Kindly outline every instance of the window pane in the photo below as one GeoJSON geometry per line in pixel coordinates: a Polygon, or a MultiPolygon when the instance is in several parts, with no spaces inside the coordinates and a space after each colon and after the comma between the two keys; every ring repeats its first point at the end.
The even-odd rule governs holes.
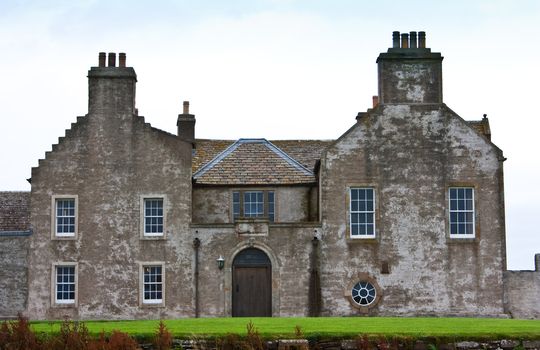
{"type": "Polygon", "coordinates": [[[370,200],[366,202],[366,208],[365,210],[369,211],[373,211],[374,209],[373,202],[374,201],[370,200]]]}
{"type": "Polygon", "coordinates": [[[373,235],[374,233],[374,226],[373,224],[370,224],[366,225],[366,233],[369,235],[373,235]]]}
{"type": "Polygon", "coordinates": [[[366,223],[372,224],[374,223],[374,219],[373,214],[369,213],[367,214],[366,215],[366,223]]]}
{"type": "Polygon", "coordinates": [[[361,224],[357,227],[359,227],[359,234],[361,235],[365,235],[366,233],[366,226],[363,224],[361,224]]]}
{"type": "Polygon", "coordinates": [[[359,222],[362,223],[366,223],[366,215],[365,213],[361,213],[360,215],[359,213],[359,222]]]}
{"type": "Polygon", "coordinates": [[[366,197],[366,193],[365,189],[359,189],[358,191],[359,195],[359,199],[364,200],[366,197]]]}
{"type": "Polygon", "coordinates": [[[268,218],[270,222],[274,222],[275,205],[274,202],[274,192],[272,191],[268,191],[267,195],[268,197],[268,218]]]}

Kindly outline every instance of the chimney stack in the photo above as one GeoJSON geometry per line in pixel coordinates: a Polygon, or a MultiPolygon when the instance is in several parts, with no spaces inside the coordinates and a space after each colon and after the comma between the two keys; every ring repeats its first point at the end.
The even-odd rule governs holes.
{"type": "Polygon", "coordinates": [[[400,32],[398,31],[394,31],[393,34],[393,48],[400,48],[400,32]]]}
{"type": "Polygon", "coordinates": [[[424,31],[420,31],[419,33],[418,31],[419,47],[420,48],[426,49],[426,33],[424,31]]]}
{"type": "Polygon", "coordinates": [[[379,104],[379,100],[378,96],[373,96],[372,99],[372,107],[374,108],[379,104]]]}
{"type": "Polygon", "coordinates": [[[413,31],[411,31],[410,34],[409,39],[410,37],[410,43],[409,47],[413,49],[416,49],[417,47],[417,32],[413,31]]]}
{"type": "Polygon", "coordinates": [[[442,57],[440,53],[432,53],[430,48],[426,48],[426,35],[425,31],[404,33],[395,30],[392,34],[392,47],[385,53],[381,53],[377,60],[378,66],[379,86],[378,97],[380,105],[389,104],[437,104],[442,103],[442,57]]]}
{"type": "Polygon", "coordinates": [[[100,52],[99,55],[98,62],[98,66],[101,67],[105,67],[106,59],[106,53],[104,52],[100,52]]]}
{"type": "Polygon", "coordinates": [[[402,33],[401,36],[401,48],[408,48],[409,40],[409,35],[406,33],[402,33]]]}
{"type": "Polygon", "coordinates": [[[108,53],[108,62],[106,62],[107,54],[104,52],[99,52],[98,67],[91,67],[88,73],[89,85],[89,114],[93,114],[97,113],[102,114],[113,115],[121,113],[136,114],[135,103],[135,87],[137,79],[134,69],[130,67],[126,67],[126,53],[119,53],[119,66],[116,68],[116,53],[108,53]]]}
{"type": "Polygon", "coordinates": [[[108,56],[108,67],[115,67],[116,65],[116,53],[109,53],[108,56]]]}
{"type": "Polygon", "coordinates": [[[194,145],[195,137],[195,125],[196,121],[194,115],[189,113],[189,101],[183,101],[183,113],[178,115],[177,126],[177,131],[178,137],[185,141],[190,142],[194,145]]]}
{"type": "Polygon", "coordinates": [[[126,54],[124,53],[119,53],[119,67],[125,68],[126,66],[126,54]]]}

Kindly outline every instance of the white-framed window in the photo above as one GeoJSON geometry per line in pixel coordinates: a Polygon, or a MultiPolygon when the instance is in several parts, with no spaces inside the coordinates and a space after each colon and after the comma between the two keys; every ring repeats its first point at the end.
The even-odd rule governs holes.
{"type": "Polygon", "coordinates": [[[78,196],[74,195],[56,195],[52,197],[52,226],[53,238],[75,238],[77,233],[78,219],[78,196]]]}
{"type": "Polygon", "coordinates": [[[141,209],[141,218],[140,216],[141,224],[141,236],[144,238],[156,238],[160,239],[165,236],[166,228],[166,197],[163,195],[145,195],[140,197],[141,209]]]}
{"type": "Polygon", "coordinates": [[[248,190],[244,191],[233,191],[233,219],[244,218],[255,218],[253,217],[267,218],[271,222],[275,222],[275,196],[274,191],[252,190],[248,190]]]}
{"type": "Polygon", "coordinates": [[[163,211],[163,198],[145,198],[144,201],[144,221],[145,231],[144,231],[146,235],[162,235],[163,233],[164,222],[163,219],[164,218],[163,211]]]}
{"type": "Polygon", "coordinates": [[[77,298],[77,290],[78,278],[77,274],[78,272],[77,263],[63,262],[53,263],[52,274],[52,298],[53,304],[64,306],[72,306],[76,304],[77,298]]]}
{"type": "Polygon", "coordinates": [[[141,263],[141,298],[142,304],[149,305],[161,305],[164,303],[165,287],[165,277],[164,264],[160,262],[154,262],[150,263],[141,263]]]}
{"type": "Polygon", "coordinates": [[[475,236],[475,208],[474,187],[449,187],[448,191],[449,205],[449,232],[451,238],[471,238],[475,236]]]}
{"type": "Polygon", "coordinates": [[[375,189],[372,187],[352,187],[350,190],[350,206],[349,210],[350,216],[350,234],[351,238],[374,238],[376,233],[375,218],[375,189]]]}

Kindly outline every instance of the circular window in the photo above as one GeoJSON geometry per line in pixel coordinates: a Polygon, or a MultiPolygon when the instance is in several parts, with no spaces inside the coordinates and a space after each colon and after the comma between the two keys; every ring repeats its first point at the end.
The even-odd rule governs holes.
{"type": "Polygon", "coordinates": [[[370,282],[364,281],[360,281],[353,286],[351,295],[354,302],[362,306],[366,306],[371,304],[375,301],[377,294],[376,289],[370,282]]]}

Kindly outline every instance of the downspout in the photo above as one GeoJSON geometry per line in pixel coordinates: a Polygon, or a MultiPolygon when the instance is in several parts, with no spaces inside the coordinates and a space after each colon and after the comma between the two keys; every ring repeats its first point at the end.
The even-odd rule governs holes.
{"type": "Polygon", "coordinates": [[[309,292],[309,317],[316,317],[320,316],[321,304],[321,290],[320,283],[318,251],[319,244],[319,240],[316,235],[311,241],[312,245],[312,250],[310,262],[310,269],[309,292]]]}
{"type": "Polygon", "coordinates": [[[196,237],[193,241],[193,246],[195,250],[195,262],[194,277],[195,283],[194,288],[195,288],[194,292],[195,302],[195,318],[199,318],[199,255],[200,239],[196,237]]]}

